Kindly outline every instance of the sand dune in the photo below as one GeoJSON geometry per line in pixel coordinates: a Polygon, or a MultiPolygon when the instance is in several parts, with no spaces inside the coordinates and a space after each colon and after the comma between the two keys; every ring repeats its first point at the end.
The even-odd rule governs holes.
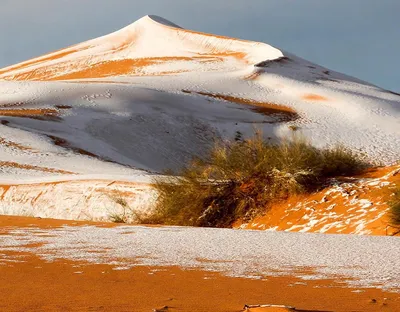
{"type": "MultiPolygon", "coordinates": [[[[0,185],[11,186],[2,200],[3,213],[11,214],[30,213],[40,216],[82,218],[78,211],[84,211],[93,219],[106,220],[107,212],[93,210],[93,201],[86,199],[91,186],[77,181],[94,181],[94,189],[104,181],[120,183],[144,180],[151,181],[152,174],[162,172],[167,169],[178,170],[195,156],[204,156],[216,139],[233,139],[238,132],[245,138],[251,136],[256,128],[262,131],[266,139],[277,141],[291,137],[294,131],[307,139],[317,147],[333,146],[339,143],[365,156],[368,160],[389,166],[398,160],[400,153],[400,96],[351,77],[324,68],[267,44],[202,33],[182,28],[160,17],[146,16],[126,27],[110,34],[18,64],[0,70],[0,185]],[[74,209],[68,206],[67,194],[75,190],[74,209]],[[57,210],[51,204],[51,196],[59,198],[57,210]],[[66,175],[70,181],[65,184],[66,175]]],[[[253,228],[371,234],[383,231],[371,229],[366,217],[375,225],[385,219],[385,205],[376,205],[381,199],[364,198],[375,204],[368,210],[342,212],[353,216],[357,226],[352,228],[336,219],[343,213],[325,215],[326,204],[322,205],[318,220],[329,220],[324,223],[316,222],[309,212],[302,214],[306,218],[292,223],[283,216],[288,210],[287,206],[281,206],[282,221],[260,220],[249,226],[253,228]]],[[[320,201],[325,195],[321,193],[301,201],[305,207],[312,200],[320,201]]],[[[134,209],[147,210],[142,200],[134,209]]],[[[343,197],[339,190],[324,190],[343,197]]],[[[118,207],[106,200],[114,209],[118,207]]]]}
{"type": "Polygon", "coordinates": [[[363,81],[332,71],[267,44],[187,30],[158,16],[147,16],[116,32],[23,62],[0,70],[0,295],[0,310],[9,311],[242,311],[246,312],[400,311],[399,242],[388,226],[388,202],[400,180],[400,96],[363,81]],[[115,222],[139,222],[141,216],[152,213],[158,196],[152,183],[166,170],[178,171],[195,157],[204,157],[217,140],[232,140],[238,135],[248,139],[256,130],[261,130],[266,140],[276,142],[302,136],[316,147],[330,147],[341,144],[380,166],[359,176],[333,180],[320,192],[274,204],[269,211],[246,224],[238,222],[233,229],[219,229],[120,225],[115,222]]]}
{"type": "Polygon", "coordinates": [[[287,201],[278,204],[271,208],[266,215],[255,218],[250,224],[237,224],[236,227],[249,229],[286,231],[295,232],[331,233],[342,234],[375,235],[388,235],[397,232],[396,228],[391,227],[388,215],[389,209],[388,202],[390,202],[393,191],[400,182],[400,166],[381,168],[357,178],[334,182],[332,186],[314,194],[291,198],[287,201]]]}
{"type": "Polygon", "coordinates": [[[145,70],[152,65],[162,64],[178,70],[181,65],[183,70],[188,62],[192,65],[191,71],[195,71],[202,67],[212,71],[214,66],[216,70],[239,67],[236,63],[241,63],[254,65],[267,59],[272,60],[283,57],[282,52],[266,44],[235,39],[186,30],[157,16],[146,16],[130,25],[109,35],[99,38],[16,65],[0,70],[0,78],[11,80],[59,80],[97,78],[125,75],[125,76],[151,74],[145,70]]]}

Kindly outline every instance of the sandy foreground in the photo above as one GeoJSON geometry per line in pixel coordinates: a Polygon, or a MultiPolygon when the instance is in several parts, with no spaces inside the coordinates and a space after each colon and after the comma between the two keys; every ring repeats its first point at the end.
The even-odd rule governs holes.
{"type": "MultiPolygon", "coordinates": [[[[260,260],[250,247],[243,261],[236,261],[235,256],[242,247],[237,241],[234,247],[226,245],[226,249],[232,254],[232,258],[218,264],[212,251],[200,252],[208,247],[197,242],[191,231],[200,239],[209,238],[215,248],[220,249],[219,232],[193,229],[133,227],[31,218],[0,216],[0,311],[157,311],[242,311],[245,305],[264,305],[268,304],[293,306],[302,311],[400,311],[400,295],[395,286],[400,280],[395,267],[399,264],[395,254],[388,253],[387,262],[377,263],[377,267],[391,265],[388,271],[365,267],[355,259],[355,255],[349,250],[350,262],[347,271],[353,266],[359,265],[360,280],[354,284],[358,277],[350,273],[346,276],[331,264],[326,264],[340,273],[340,277],[329,274],[321,274],[321,268],[301,267],[303,256],[299,255],[300,259],[292,262],[292,268],[260,250],[260,260]],[[271,269],[267,275],[265,261],[283,265],[278,275],[271,269]],[[185,240],[180,234],[187,233],[193,241],[192,251],[187,248],[185,240]],[[165,245],[165,241],[157,236],[160,231],[177,249],[165,245]],[[140,252],[143,246],[148,246],[148,260],[140,252]],[[259,270],[260,276],[246,276],[252,269],[259,270]],[[158,255],[165,257],[169,251],[178,255],[169,255],[170,259],[157,259],[158,255]],[[382,284],[366,285],[375,279],[382,279],[382,284]],[[125,236],[125,247],[114,237],[125,236]],[[160,244],[155,251],[152,241],[155,237],[160,244]],[[116,246],[109,245],[109,239],[113,240],[116,246]],[[369,270],[378,271],[372,276],[369,270]]],[[[252,233],[255,245],[263,243],[262,232],[252,233]]],[[[284,309],[263,309],[249,309],[249,311],[291,311],[284,309]]],[[[360,257],[370,257],[362,248],[356,251],[360,257]]],[[[397,240],[386,240],[390,247],[396,247],[397,240]]],[[[319,235],[317,239],[335,237],[335,235],[319,235]]],[[[254,231],[235,231],[239,236],[254,231]]],[[[223,231],[224,236],[229,239],[232,231],[223,231]]],[[[314,238],[314,234],[296,234],[314,238]]],[[[224,254],[222,247],[217,253],[224,254]]],[[[374,249],[372,242],[368,247],[374,249]]]]}

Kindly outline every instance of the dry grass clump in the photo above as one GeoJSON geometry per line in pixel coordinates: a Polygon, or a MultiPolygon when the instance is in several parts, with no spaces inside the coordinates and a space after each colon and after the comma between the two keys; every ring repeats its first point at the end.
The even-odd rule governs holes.
{"type": "Polygon", "coordinates": [[[400,229],[400,187],[398,187],[394,194],[394,198],[391,200],[390,205],[390,219],[391,225],[400,229]]]}
{"type": "Polygon", "coordinates": [[[265,211],[273,202],[287,199],[290,195],[313,191],[322,187],[330,177],[358,174],[367,165],[352,152],[341,146],[335,148],[322,150],[315,148],[304,140],[297,137],[278,144],[265,142],[260,134],[256,134],[252,139],[217,144],[206,159],[196,159],[176,177],[155,181],[155,186],[159,193],[159,199],[155,214],[143,222],[173,225],[205,226],[210,227],[229,227],[237,220],[249,221],[258,214],[265,211]]]}

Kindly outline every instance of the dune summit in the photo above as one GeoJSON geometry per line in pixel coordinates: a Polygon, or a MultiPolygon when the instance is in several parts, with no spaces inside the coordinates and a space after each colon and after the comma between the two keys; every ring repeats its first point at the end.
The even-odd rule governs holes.
{"type": "Polygon", "coordinates": [[[158,16],[149,15],[120,30],[108,35],[95,39],[13,66],[0,70],[0,78],[11,80],[63,80],[138,75],[155,74],[151,69],[155,65],[164,65],[165,69],[164,73],[186,71],[194,71],[199,69],[216,70],[223,70],[234,69],[243,64],[254,65],[261,62],[277,59],[284,56],[281,51],[269,45],[186,30],[158,16]]]}
{"type": "Polygon", "coordinates": [[[245,138],[253,134],[254,128],[262,130],[265,137],[277,141],[289,137],[295,132],[306,138],[317,147],[333,146],[339,143],[361,154],[370,161],[390,165],[399,159],[400,152],[400,96],[357,79],[330,70],[263,43],[243,40],[198,32],[184,29],[160,17],[149,15],[116,32],[23,62],[0,70],[0,180],[1,190],[0,211],[4,214],[15,214],[83,219],[104,219],[120,206],[111,199],[121,193],[136,209],[145,210],[154,197],[149,187],[153,175],[168,169],[178,170],[195,156],[203,156],[213,144],[215,138],[232,140],[238,133],[245,138]],[[65,206],[72,202],[73,208],[65,206]]]}

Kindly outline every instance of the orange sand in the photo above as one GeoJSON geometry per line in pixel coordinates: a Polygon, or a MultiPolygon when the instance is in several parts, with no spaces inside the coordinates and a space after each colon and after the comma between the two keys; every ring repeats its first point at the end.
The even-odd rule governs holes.
{"type": "MultiPolygon", "coordinates": [[[[69,80],[97,78],[126,75],[144,75],[143,70],[145,67],[159,63],[165,63],[175,61],[219,62],[223,62],[227,58],[232,57],[247,64],[246,58],[248,53],[231,50],[220,50],[211,46],[205,48],[204,53],[198,53],[198,56],[190,57],[179,56],[173,57],[155,57],[117,60],[100,62],[79,67],[75,64],[67,60],[63,61],[62,58],[69,55],[90,48],[77,49],[72,47],[45,55],[41,57],[18,64],[1,71],[0,74],[6,75],[6,79],[19,80],[69,80]],[[61,60],[53,65],[45,66],[46,62],[56,60],[61,60]],[[70,73],[61,74],[65,68],[70,73]],[[14,72],[19,70],[23,71],[19,73],[14,72]],[[36,65],[38,68],[31,68],[36,65]],[[57,68],[56,72],[53,68],[57,68]]],[[[127,38],[116,36],[118,37],[108,39],[116,46],[110,49],[109,54],[113,54],[134,45],[137,38],[137,34],[133,34],[127,38]]],[[[189,33],[204,37],[213,37],[231,41],[248,42],[248,41],[209,34],[188,30],[172,28],[178,35],[184,37],[189,33]]],[[[149,75],[164,75],[180,73],[182,71],[176,71],[172,72],[163,72],[149,75]]],[[[82,59],[79,61],[86,61],[82,59]]]]}
{"type": "MultiPolygon", "coordinates": [[[[184,270],[178,267],[138,267],[128,270],[117,271],[107,265],[91,265],[63,260],[52,263],[47,263],[41,260],[34,254],[25,254],[27,262],[17,263],[9,262],[5,265],[0,265],[0,311],[151,311],[156,308],[162,311],[188,311],[237,312],[242,311],[245,305],[268,304],[294,306],[300,311],[334,311],[338,312],[351,311],[387,311],[396,312],[400,311],[400,299],[398,294],[385,292],[375,289],[362,289],[362,292],[354,292],[338,280],[307,281],[307,284],[294,284],[300,280],[290,277],[269,277],[265,280],[256,280],[226,277],[216,273],[200,271],[184,270]]],[[[43,228],[75,223],[79,225],[84,223],[0,216],[1,235],[7,235],[7,227],[36,226],[43,228]]],[[[15,257],[22,253],[6,251],[6,256],[15,257]]],[[[265,309],[251,309],[247,311],[275,311],[265,309]]]]}
{"type": "Polygon", "coordinates": [[[16,162],[4,161],[0,161],[0,167],[10,167],[28,170],[33,170],[51,173],[64,174],[75,174],[75,173],[68,171],[55,169],[53,168],[42,167],[31,165],[25,164],[21,164],[16,162]]]}
{"type": "Polygon", "coordinates": [[[302,98],[306,100],[315,101],[328,101],[328,98],[325,97],[317,94],[304,94],[302,98]]]}
{"type": "MultiPolygon", "coordinates": [[[[118,225],[114,223],[102,222],[81,221],[69,220],[62,220],[42,218],[38,218],[17,216],[6,216],[0,215],[0,235],[7,233],[7,227],[18,227],[22,228],[27,227],[31,227],[33,226],[42,229],[46,229],[56,228],[64,226],[79,226],[94,225],[102,227],[113,227],[118,225]]],[[[7,187],[5,186],[1,186],[2,188],[7,187]]]]}
{"type": "Polygon", "coordinates": [[[266,115],[279,114],[284,115],[284,121],[294,120],[298,118],[297,113],[291,108],[282,105],[265,102],[260,102],[249,99],[241,98],[228,95],[208,93],[204,92],[199,92],[186,90],[182,90],[182,92],[187,93],[193,93],[209,97],[215,98],[219,100],[223,100],[239,104],[251,106],[254,110],[258,112],[266,115]]]}
{"type": "Polygon", "coordinates": [[[7,68],[7,70],[0,70],[0,75],[5,73],[8,71],[14,71],[34,65],[49,61],[55,60],[79,51],[80,50],[73,50],[66,48],[68,49],[64,49],[44,55],[41,57],[32,59],[22,63],[17,64],[11,67],[7,68]]]}
{"type": "MultiPolygon", "coordinates": [[[[343,192],[339,194],[335,192],[328,195],[325,194],[332,188],[327,188],[315,194],[307,195],[294,196],[286,201],[274,204],[265,215],[256,218],[246,226],[246,228],[263,230],[277,227],[276,230],[286,230],[294,226],[306,226],[310,220],[303,216],[312,209],[312,216],[319,220],[324,218],[325,222],[320,222],[312,226],[309,232],[319,232],[325,225],[339,221],[349,221],[347,225],[343,227],[332,227],[324,233],[337,233],[346,234],[355,233],[358,225],[356,221],[363,220],[367,221],[365,228],[373,235],[387,235],[393,234],[394,229],[390,227],[388,217],[385,213],[389,207],[387,203],[394,189],[393,185],[384,185],[380,187],[369,186],[368,182],[359,184],[357,181],[349,182],[343,185],[343,192]],[[373,203],[366,216],[361,219],[358,206],[353,206],[351,201],[355,198],[358,200],[367,200],[373,203]],[[336,215],[326,216],[330,212],[334,212],[336,215]],[[383,213],[384,217],[378,217],[383,213]]],[[[396,174],[396,169],[398,166],[372,169],[358,178],[381,178],[383,182],[388,182],[400,186],[400,172],[396,174]],[[389,175],[386,180],[381,177],[389,175]]],[[[302,227],[290,230],[293,231],[300,231],[302,227]]],[[[234,227],[241,226],[240,221],[234,227]]]]}
{"type": "Polygon", "coordinates": [[[244,79],[247,80],[256,80],[261,76],[263,72],[259,70],[255,70],[254,72],[248,75],[244,76],[244,79]]]}
{"type": "Polygon", "coordinates": [[[36,109],[0,109],[0,116],[18,117],[27,118],[44,118],[57,119],[60,112],[56,109],[48,108],[38,108],[36,109]]]}
{"type": "MultiPolygon", "coordinates": [[[[49,81],[85,79],[110,77],[115,76],[127,75],[131,76],[144,73],[142,71],[145,67],[160,63],[165,63],[179,61],[197,61],[218,62],[223,61],[222,57],[225,53],[218,53],[195,57],[155,57],[117,60],[113,61],[106,61],[93,64],[89,64],[83,68],[78,68],[74,69],[74,65],[67,62],[60,63],[55,66],[62,68],[67,68],[70,73],[62,74],[57,74],[63,71],[54,72],[51,67],[47,68],[39,68],[13,75],[11,80],[40,80],[49,81]]],[[[230,56],[240,57],[238,55],[232,52],[225,55],[230,56]]],[[[159,75],[169,74],[169,72],[161,73],[159,75]]],[[[182,71],[176,71],[173,73],[178,73],[182,71]]]]}
{"type": "Polygon", "coordinates": [[[6,139],[0,137],[0,145],[2,145],[13,148],[18,149],[22,151],[32,151],[33,149],[29,147],[23,145],[6,139]]]}

